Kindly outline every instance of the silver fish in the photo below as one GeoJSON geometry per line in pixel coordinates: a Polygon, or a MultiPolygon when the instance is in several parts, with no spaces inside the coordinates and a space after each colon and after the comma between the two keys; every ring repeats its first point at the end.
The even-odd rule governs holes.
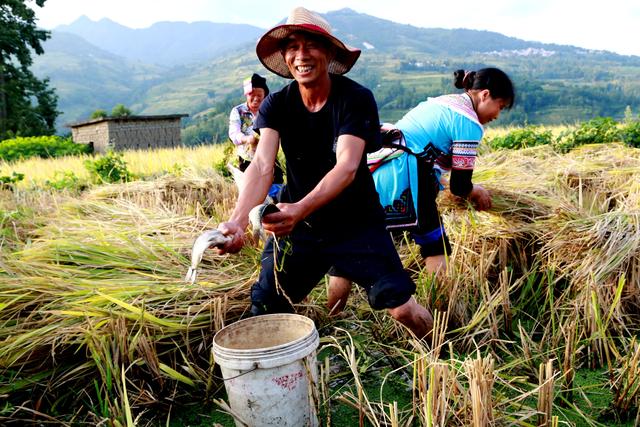
{"type": "Polygon", "coordinates": [[[267,236],[262,226],[262,218],[266,215],[280,211],[276,206],[276,205],[270,202],[265,203],[260,205],[255,206],[249,213],[249,218],[251,225],[251,227],[254,238],[259,238],[265,241],[267,236]]]}
{"type": "MultiPolygon", "coordinates": [[[[209,248],[222,246],[229,242],[233,238],[224,235],[219,230],[215,229],[204,232],[198,237],[193,245],[191,259],[191,264],[184,279],[187,282],[192,284],[195,283],[197,276],[197,268],[202,259],[204,252],[209,248]]],[[[250,211],[249,216],[253,234],[257,238],[259,237],[266,241],[265,233],[262,227],[262,220],[263,216],[280,211],[273,203],[265,203],[255,207],[250,211]]]]}
{"type": "Polygon", "coordinates": [[[192,249],[191,260],[191,264],[185,277],[185,281],[192,284],[195,283],[197,275],[197,268],[202,259],[204,253],[208,248],[215,247],[219,247],[231,241],[232,237],[223,235],[221,231],[217,230],[209,230],[200,235],[195,242],[192,249]]]}

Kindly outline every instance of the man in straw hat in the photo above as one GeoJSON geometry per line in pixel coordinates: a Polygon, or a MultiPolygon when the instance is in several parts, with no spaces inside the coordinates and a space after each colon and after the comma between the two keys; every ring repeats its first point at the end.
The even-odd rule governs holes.
{"type": "Polygon", "coordinates": [[[300,7],[293,10],[286,23],[273,28],[261,37],[256,48],[258,57],[265,67],[278,75],[295,80],[280,91],[270,95],[261,106],[256,125],[261,131],[261,140],[254,157],[245,174],[245,182],[230,220],[217,228],[230,239],[217,253],[238,252],[243,245],[249,210],[263,201],[271,183],[276,156],[281,143],[287,164],[287,183],[277,207],[280,211],[263,216],[263,228],[274,235],[265,245],[260,276],[251,291],[253,315],[293,311],[292,304],[303,300],[333,265],[367,291],[369,303],[373,309],[384,309],[421,338],[432,330],[432,314],[414,300],[415,285],[403,267],[389,234],[385,229],[384,216],[366,161],[365,149],[376,146],[379,136],[379,121],[376,103],[371,91],[342,75],[350,70],[360,55],[360,51],[346,45],[332,34],[329,24],[319,15],[300,7]]]}

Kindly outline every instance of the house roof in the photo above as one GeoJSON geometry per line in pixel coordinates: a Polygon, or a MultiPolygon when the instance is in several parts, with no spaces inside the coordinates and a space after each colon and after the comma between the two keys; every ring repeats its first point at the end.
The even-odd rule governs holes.
{"type": "Polygon", "coordinates": [[[155,121],[176,119],[178,120],[184,117],[188,117],[188,114],[172,114],[168,115],[135,115],[116,117],[105,117],[93,119],[85,121],[77,122],[73,123],[65,124],[65,127],[73,128],[96,124],[98,123],[111,121],[122,122],[151,121],[155,121]]]}

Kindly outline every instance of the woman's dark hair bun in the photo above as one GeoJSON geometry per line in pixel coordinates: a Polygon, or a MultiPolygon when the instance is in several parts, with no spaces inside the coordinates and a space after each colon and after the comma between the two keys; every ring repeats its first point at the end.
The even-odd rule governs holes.
{"type": "Polygon", "coordinates": [[[492,98],[507,100],[506,108],[511,108],[515,101],[515,90],[513,84],[508,76],[502,70],[495,68],[484,68],[477,71],[466,71],[461,69],[454,71],[454,86],[459,89],[464,89],[465,91],[474,90],[480,90],[489,89],[492,98]]]}
{"type": "Polygon", "coordinates": [[[462,68],[458,70],[454,71],[454,86],[459,89],[463,89],[464,88],[463,83],[465,72],[462,68]]]}
{"type": "Polygon", "coordinates": [[[462,69],[454,71],[454,86],[459,89],[469,89],[473,87],[473,84],[476,73],[475,71],[466,71],[462,69]]]}

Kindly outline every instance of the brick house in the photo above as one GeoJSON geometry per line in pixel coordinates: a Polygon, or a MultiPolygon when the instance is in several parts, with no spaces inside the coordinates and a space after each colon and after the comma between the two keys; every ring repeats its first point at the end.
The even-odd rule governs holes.
{"type": "Polygon", "coordinates": [[[99,118],[67,125],[72,131],[72,136],[75,143],[92,145],[96,153],[105,153],[109,147],[115,151],[129,149],[143,149],[181,146],[180,128],[181,130],[181,118],[189,116],[185,114],[174,114],[172,115],[135,116],[111,117],[99,118]]]}

